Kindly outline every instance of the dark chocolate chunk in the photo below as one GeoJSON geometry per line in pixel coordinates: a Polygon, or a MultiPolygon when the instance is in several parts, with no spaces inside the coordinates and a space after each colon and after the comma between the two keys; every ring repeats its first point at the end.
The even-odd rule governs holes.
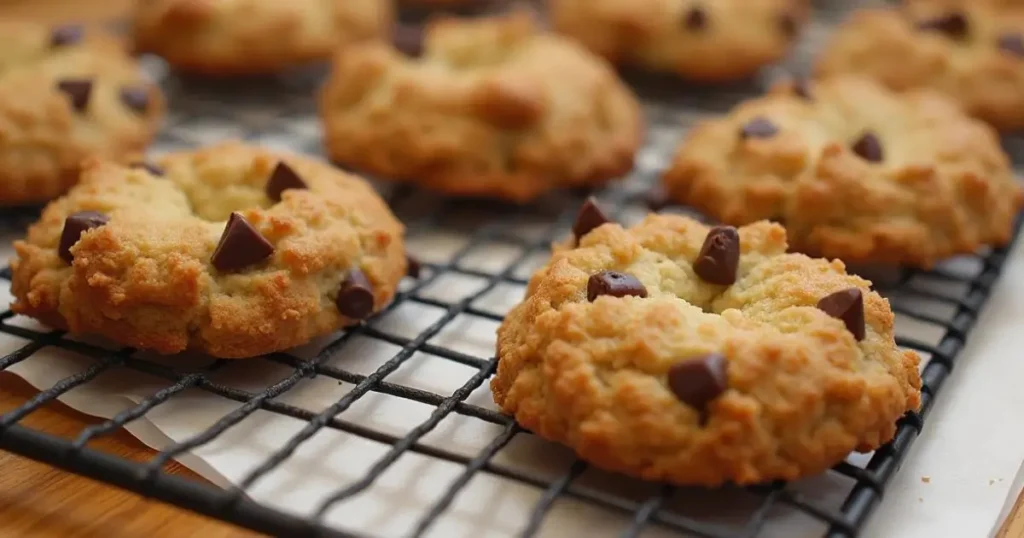
{"type": "Polygon", "coordinates": [[[77,243],[83,233],[88,230],[105,225],[109,221],[109,217],[102,213],[95,211],[82,211],[73,213],[66,218],[60,240],[58,250],[58,254],[60,258],[69,264],[73,262],[73,256],[69,249],[77,243]]]}
{"type": "Polygon", "coordinates": [[[863,296],[860,288],[849,288],[831,294],[821,299],[816,307],[832,317],[842,320],[848,329],[858,341],[863,340],[865,336],[865,326],[863,296]]]}
{"type": "Polygon", "coordinates": [[[573,228],[573,232],[577,241],[594,229],[604,224],[609,222],[609,220],[598,206],[594,198],[588,198],[578,212],[573,228]]]}
{"type": "Polygon", "coordinates": [[[1024,36],[1016,33],[1008,33],[1000,36],[997,41],[998,48],[1015,56],[1024,58],[1024,36]]]}
{"type": "Polygon", "coordinates": [[[268,181],[265,187],[265,191],[268,197],[275,202],[280,202],[282,193],[286,190],[293,189],[305,189],[309,188],[294,170],[282,161],[278,163],[272,172],[268,181]]]}
{"type": "Polygon", "coordinates": [[[119,93],[120,99],[124,105],[138,113],[142,114],[146,112],[148,108],[150,99],[148,89],[142,86],[122,88],[119,93]]]}
{"type": "Polygon", "coordinates": [[[421,274],[422,269],[422,265],[420,261],[406,252],[407,264],[407,276],[415,279],[419,279],[421,274]]]}
{"type": "Polygon", "coordinates": [[[852,146],[853,152],[864,159],[871,162],[881,162],[885,156],[879,139],[872,132],[868,131],[863,134],[852,146]]]}
{"type": "Polygon", "coordinates": [[[372,286],[362,271],[354,268],[342,284],[337,296],[335,303],[340,313],[347,317],[358,320],[366,319],[373,311],[374,305],[374,296],[372,290],[372,286]]]}
{"type": "Polygon", "coordinates": [[[807,101],[813,100],[813,96],[810,87],[810,83],[805,79],[800,78],[793,81],[792,86],[793,93],[797,96],[807,101]]]}
{"type": "Polygon", "coordinates": [[[396,49],[411,57],[418,57],[423,54],[425,33],[421,26],[398,23],[393,26],[392,37],[392,42],[396,49]]]}
{"type": "Polygon", "coordinates": [[[729,226],[716,226],[710,230],[693,265],[694,272],[703,280],[712,284],[729,285],[735,283],[740,253],[740,239],[736,228],[729,226]]]}
{"type": "Polygon", "coordinates": [[[787,13],[780,14],[779,21],[779,27],[782,33],[787,37],[792,38],[796,36],[798,32],[798,23],[796,17],[791,13],[787,13]]]}
{"type": "Polygon", "coordinates": [[[87,79],[67,79],[57,82],[58,89],[66,94],[69,98],[74,109],[80,112],[85,110],[88,104],[93,85],[92,81],[87,79]]]}
{"type": "Polygon", "coordinates": [[[148,171],[153,176],[161,177],[165,175],[165,170],[162,168],[156,165],[146,161],[140,161],[132,164],[131,166],[135,168],[142,168],[148,171]]]}
{"type": "Polygon", "coordinates": [[[957,12],[953,12],[942,16],[920,22],[917,26],[919,29],[927,31],[937,31],[955,39],[963,39],[968,34],[968,21],[965,15],[957,12]]]}
{"type": "Polygon", "coordinates": [[[644,285],[633,275],[615,271],[603,271],[590,276],[587,285],[587,299],[592,302],[599,296],[606,295],[616,297],[635,296],[643,298],[647,296],[647,291],[644,285]]]}
{"type": "Polygon", "coordinates": [[[236,271],[260,262],[272,255],[274,251],[274,246],[238,212],[233,212],[230,217],[218,244],[215,249],[210,262],[218,271],[225,272],[236,271]]]}
{"type": "Polygon", "coordinates": [[[686,28],[692,30],[700,30],[706,27],[707,23],[707,16],[704,10],[700,6],[695,6],[689,10],[686,14],[684,21],[686,28]]]}
{"type": "Polygon", "coordinates": [[[670,389],[680,401],[702,412],[706,409],[707,405],[725,391],[728,387],[728,377],[727,372],[728,362],[723,355],[716,353],[711,353],[700,357],[686,359],[671,366],[667,375],[668,385],[670,389]]]}
{"type": "Polygon", "coordinates": [[[50,38],[50,46],[53,47],[72,45],[81,41],[84,36],[84,30],[82,26],[73,24],[57,26],[51,29],[50,38]]]}
{"type": "Polygon", "coordinates": [[[760,116],[754,118],[748,122],[741,128],[740,137],[744,139],[755,138],[768,138],[772,137],[778,133],[778,129],[771,121],[766,118],[760,116]]]}

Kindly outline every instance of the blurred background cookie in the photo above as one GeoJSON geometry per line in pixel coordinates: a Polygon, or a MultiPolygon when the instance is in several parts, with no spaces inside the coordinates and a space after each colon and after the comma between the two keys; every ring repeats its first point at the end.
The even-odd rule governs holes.
{"type": "Polygon", "coordinates": [[[549,0],[553,27],[558,31],[576,39],[592,50],[617,64],[632,65],[645,69],[674,73],[695,81],[718,82],[740,79],[752,75],[761,67],[781,60],[795,41],[808,15],[808,0],[549,0]]]}
{"type": "Polygon", "coordinates": [[[74,25],[50,27],[31,23],[0,22],[0,206],[40,203],[60,195],[78,180],[79,164],[88,156],[99,156],[117,160],[129,159],[143,151],[153,137],[164,114],[164,100],[158,88],[146,78],[133,58],[127,55],[121,42],[109,36],[74,25]]]}
{"type": "Polygon", "coordinates": [[[159,54],[178,70],[209,75],[230,75],[271,73],[301,63],[328,58],[334,49],[345,44],[387,36],[393,16],[392,0],[140,0],[135,9],[133,33],[136,51],[159,54]]]}
{"type": "Polygon", "coordinates": [[[857,73],[873,77],[892,88],[899,90],[921,87],[935,88],[948,94],[969,112],[1002,130],[1024,129],[1024,2],[1017,0],[907,0],[900,9],[857,11],[834,35],[817,63],[816,71],[821,77],[839,73],[857,73]]]}
{"type": "Polygon", "coordinates": [[[896,94],[868,78],[850,75],[810,84],[781,85],[768,95],[743,102],[725,116],[700,123],[687,134],[663,180],[670,197],[735,226],[767,218],[784,222],[794,249],[850,261],[930,266],[951,255],[973,252],[984,244],[1004,245],[1010,238],[1023,195],[995,131],[981,121],[968,117],[947,97],[928,89],[896,94]]]}
{"type": "Polygon", "coordinates": [[[529,13],[519,12],[474,20],[438,19],[427,25],[424,54],[419,58],[408,58],[383,43],[366,44],[343,51],[336,57],[330,77],[319,98],[328,155],[337,162],[383,178],[409,182],[455,195],[490,196],[523,202],[552,189],[596,185],[629,172],[641,138],[642,120],[638,101],[606,62],[565,38],[540,32],[529,13]]]}

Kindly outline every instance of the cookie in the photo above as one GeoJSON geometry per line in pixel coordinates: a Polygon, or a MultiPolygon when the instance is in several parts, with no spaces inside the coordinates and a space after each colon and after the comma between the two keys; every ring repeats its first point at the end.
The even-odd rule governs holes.
{"type": "Polygon", "coordinates": [[[969,113],[990,123],[1001,130],[1024,129],[1024,2],[1000,0],[917,0],[907,2],[899,9],[879,9],[858,11],[840,28],[826,47],[816,66],[816,72],[822,76],[846,73],[854,73],[872,77],[895,90],[929,87],[947,93],[969,113]]]}
{"type": "Polygon", "coordinates": [[[87,164],[80,183],[65,196],[49,204],[25,240],[14,243],[17,256],[12,262],[14,311],[76,334],[96,334],[123,345],[170,354],[191,348],[222,359],[250,357],[289,348],[360,321],[380,310],[392,297],[407,267],[403,251],[403,227],[366,182],[309,157],[274,153],[236,143],[225,143],[193,151],[167,155],[156,163],[127,167],[96,159],[87,164]]]}
{"type": "Polygon", "coordinates": [[[920,406],[919,356],[894,344],[892,312],[886,300],[870,289],[870,282],[846,273],[842,263],[788,253],[783,227],[764,221],[740,228],[707,226],[681,215],[651,215],[632,228],[594,221],[577,228],[580,238],[557,247],[550,261],[530,279],[524,301],[512,309],[498,331],[498,371],[491,384],[495,402],[531,432],[572,447],[582,458],[602,468],[653,480],[709,486],[730,482],[741,484],[794,479],[822,471],[844,459],[851,450],[870,451],[894,437],[897,419],[920,406]]]}
{"type": "Polygon", "coordinates": [[[96,156],[117,160],[138,154],[150,143],[164,114],[164,100],[158,88],[145,78],[136,62],[124,52],[122,44],[109,36],[73,25],[52,27],[22,22],[0,22],[0,207],[41,203],[60,195],[77,181],[80,164],[85,157],[96,156]]]}
{"type": "Polygon", "coordinates": [[[138,52],[149,52],[161,56],[177,70],[207,75],[248,75],[273,73],[292,66],[328,58],[337,47],[365,40],[387,37],[393,16],[391,0],[234,0],[230,2],[219,0],[148,0],[138,3],[134,16],[134,44],[138,52]]]}
{"type": "Polygon", "coordinates": [[[550,0],[552,23],[556,30],[578,40],[590,49],[617,64],[633,65],[644,69],[677,74],[694,81],[721,82],[743,79],[756,73],[761,67],[781,60],[795,42],[808,15],[808,0],[550,0]]]}
{"type": "Polygon", "coordinates": [[[1010,238],[1023,195],[992,127],[966,115],[947,97],[926,89],[897,94],[867,78],[851,75],[814,83],[780,84],[767,95],[743,102],[726,116],[702,122],[688,133],[663,178],[670,199],[693,206],[726,224],[740,225],[767,218],[785,223],[791,245],[799,251],[856,262],[930,267],[939,260],[956,254],[973,252],[983,245],[1004,245],[1010,238]]]}
{"type": "Polygon", "coordinates": [[[495,197],[523,203],[555,188],[594,186],[629,172],[641,139],[642,121],[639,103],[606,62],[564,38],[540,32],[529,12],[516,10],[508,14],[471,20],[435,19],[427,26],[423,56],[412,59],[379,42],[343,50],[335,60],[330,78],[321,92],[320,102],[327,152],[335,161],[387,179],[412,183],[454,195],[495,197]]]}

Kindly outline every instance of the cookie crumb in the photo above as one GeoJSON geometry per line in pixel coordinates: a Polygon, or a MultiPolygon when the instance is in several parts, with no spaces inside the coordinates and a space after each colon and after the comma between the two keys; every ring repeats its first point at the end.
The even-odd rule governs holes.
{"type": "Polygon", "coordinates": [[[926,484],[931,482],[931,477],[927,475],[921,477],[921,481],[926,484]]]}
{"type": "Polygon", "coordinates": [[[994,479],[990,479],[989,482],[990,487],[992,485],[996,482],[994,479]]]}

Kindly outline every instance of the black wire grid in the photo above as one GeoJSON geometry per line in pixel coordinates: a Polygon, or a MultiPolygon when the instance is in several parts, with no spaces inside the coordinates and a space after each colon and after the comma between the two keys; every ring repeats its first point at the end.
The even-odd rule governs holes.
{"type": "MultiPolygon", "coordinates": [[[[478,476],[493,476],[532,490],[537,498],[528,516],[511,535],[540,536],[546,517],[564,503],[575,502],[621,516],[622,527],[607,529],[608,534],[634,538],[654,529],[679,532],[679,536],[750,537],[769,535],[783,512],[809,519],[826,536],[857,536],[918,435],[1006,261],[1007,249],[995,249],[956,259],[932,271],[866,269],[898,313],[897,343],[924,355],[922,408],[901,418],[895,439],[869,457],[844,461],[827,474],[836,482],[829,493],[842,502],[828,502],[797,484],[778,483],[713,491],[641,484],[625,477],[586,478],[597,472],[575,458],[553,472],[537,473],[496,461],[516,439],[532,436],[492,407],[470,402],[471,393],[484,393],[497,361],[489,352],[467,353],[459,346],[438,343],[438,336],[467,316],[495,324],[522,290],[531,269],[542,263],[551,242],[565,236],[584,193],[551,196],[525,209],[485,202],[448,200],[406,188],[383,187],[393,208],[408,226],[410,249],[428,260],[420,280],[407,279],[395,301],[378,317],[333,337],[319,352],[306,357],[282,352],[244,362],[249,372],[271,367],[287,372],[277,381],[249,391],[223,379],[237,362],[212,360],[184,366],[135,352],[69,339],[59,332],[24,326],[9,310],[0,314],[0,332],[29,342],[0,358],[0,372],[59,347],[89,362],[80,373],[61,380],[0,418],[0,448],[255,530],[278,536],[374,536],[373,530],[331,526],[320,517],[369,489],[405,455],[414,454],[460,466],[455,478],[435,485],[436,494],[406,531],[408,536],[427,536],[478,476]],[[346,483],[340,483],[305,517],[253,501],[246,491],[287,462],[309,439],[324,431],[340,432],[384,446],[381,456],[346,483]],[[302,421],[295,435],[286,435],[271,456],[231,487],[222,489],[204,482],[169,475],[162,470],[169,461],[200,449],[259,411],[302,421]],[[94,382],[102,373],[133,371],[162,380],[163,387],[106,421],[85,428],[75,439],[63,439],[19,424],[20,419],[71,390],[94,382]],[[195,390],[237,403],[236,407],[200,433],[167,445],[147,462],[137,463],[89,448],[90,442],[144,417],[158,407],[195,390]],[[347,418],[346,412],[373,393],[432,407],[427,419],[402,434],[347,418]],[[454,392],[429,390],[388,378],[419,353],[467,367],[473,372],[454,392]],[[496,434],[471,453],[425,441],[445,419],[455,416],[492,425],[496,434]],[[349,390],[325,408],[311,410],[288,402],[288,393],[308,378],[333,380],[349,390]],[[356,338],[388,343],[395,351],[366,373],[346,368],[356,338]],[[745,513],[726,524],[691,506],[693,499],[744,496],[745,513]],[[410,334],[385,321],[405,304],[433,308],[440,316],[410,334]],[[438,297],[431,289],[451,290],[448,281],[472,278],[474,289],[438,297]],[[431,249],[439,234],[456,238],[455,246],[440,254],[431,249]],[[501,291],[506,299],[488,308],[488,297],[501,291]]],[[[161,72],[173,112],[157,146],[159,152],[232,137],[309,153],[320,153],[318,128],[309,94],[320,73],[304,73],[252,83],[205,83],[170,77],[161,72]]],[[[720,112],[764,88],[763,80],[714,90],[682,87],[679,82],[633,78],[644,99],[649,126],[648,141],[630,178],[594,193],[613,218],[632,223],[645,214],[644,201],[686,126],[705,115],[720,112]]],[[[6,211],[2,222],[16,235],[37,213],[32,210],[6,211]]],[[[808,32],[819,32],[839,15],[827,10],[808,32]]],[[[562,450],[551,445],[536,457],[562,450]]],[[[1017,163],[1024,157],[1009,145],[1017,163]]],[[[3,270],[0,278],[10,280],[10,270],[3,270]]]]}

